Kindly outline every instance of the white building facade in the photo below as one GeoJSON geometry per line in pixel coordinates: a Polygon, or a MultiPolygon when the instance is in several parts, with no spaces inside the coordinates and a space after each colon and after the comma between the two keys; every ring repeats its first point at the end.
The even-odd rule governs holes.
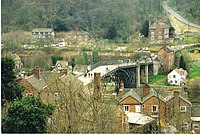
{"type": "Polygon", "coordinates": [[[179,69],[175,69],[171,72],[168,74],[168,82],[170,85],[174,85],[181,86],[186,85],[186,80],[187,74],[188,74],[186,70],[184,70],[181,68],[179,69]]]}

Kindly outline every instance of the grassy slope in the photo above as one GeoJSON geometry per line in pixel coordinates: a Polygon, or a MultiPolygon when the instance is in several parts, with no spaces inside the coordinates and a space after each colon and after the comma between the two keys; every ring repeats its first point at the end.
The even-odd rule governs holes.
{"type": "Polygon", "coordinates": [[[163,85],[167,84],[166,83],[167,77],[167,75],[159,74],[155,76],[150,76],[149,79],[149,84],[163,85]]]}

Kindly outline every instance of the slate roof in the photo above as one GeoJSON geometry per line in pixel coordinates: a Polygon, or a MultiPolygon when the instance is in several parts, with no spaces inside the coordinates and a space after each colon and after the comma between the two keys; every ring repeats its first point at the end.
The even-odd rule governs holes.
{"type": "Polygon", "coordinates": [[[168,46],[164,46],[158,50],[158,52],[163,49],[164,49],[165,52],[170,53],[170,52],[174,52],[174,50],[173,50],[168,46]]]}
{"type": "Polygon", "coordinates": [[[34,32],[53,32],[53,29],[51,28],[35,28],[31,31],[34,32]]]}
{"type": "Polygon", "coordinates": [[[30,77],[25,78],[31,85],[39,91],[43,90],[44,87],[50,83],[56,80],[56,79],[62,75],[63,74],[48,72],[44,73],[40,73],[40,79],[39,79],[33,75],[29,76],[30,77]]]}
{"type": "Polygon", "coordinates": [[[150,28],[148,29],[155,29],[159,26],[157,25],[163,26],[161,27],[166,29],[170,27],[165,23],[161,21],[157,21],[148,27],[150,28]]]}
{"type": "Polygon", "coordinates": [[[122,97],[121,101],[129,96],[130,96],[135,99],[139,101],[140,102],[142,102],[141,96],[132,89],[124,95],[122,97]]]}
{"type": "Polygon", "coordinates": [[[200,105],[192,105],[191,112],[192,110],[191,115],[193,117],[200,117],[200,105]]]}
{"type": "MultiPolygon", "coordinates": [[[[139,101],[141,103],[143,103],[153,96],[158,98],[164,102],[166,102],[173,98],[174,96],[173,91],[157,90],[156,90],[152,88],[150,88],[150,91],[148,95],[143,96],[143,89],[134,89],[134,90],[132,89],[122,96],[122,100],[121,98],[120,102],[129,96],[130,96],[135,99],[139,101]]],[[[180,92],[179,97],[186,102],[191,105],[190,101],[187,99],[186,94],[185,96],[182,92],[181,94],[180,92]]]]}
{"type": "Polygon", "coordinates": [[[62,68],[67,66],[68,64],[68,62],[64,60],[58,60],[55,65],[56,65],[56,66],[60,64],[62,68]]]}
{"type": "Polygon", "coordinates": [[[178,69],[175,69],[175,70],[178,74],[182,76],[183,75],[187,74],[187,71],[182,69],[182,68],[178,69]]]}

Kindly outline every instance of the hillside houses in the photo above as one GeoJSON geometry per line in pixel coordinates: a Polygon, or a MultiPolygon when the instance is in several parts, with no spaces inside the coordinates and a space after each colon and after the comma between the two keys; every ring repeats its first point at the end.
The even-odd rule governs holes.
{"type": "Polygon", "coordinates": [[[169,39],[169,26],[161,20],[157,20],[154,24],[151,25],[151,23],[149,27],[149,32],[150,44],[157,43],[165,43],[163,42],[169,39]]]}
{"type": "Polygon", "coordinates": [[[160,121],[160,123],[163,123],[162,126],[166,126],[166,123],[170,123],[170,124],[175,126],[178,129],[183,131],[187,131],[191,129],[190,124],[191,126],[191,117],[190,119],[191,113],[191,104],[183,94],[179,93],[179,91],[171,91],[155,90],[154,88],[146,87],[143,89],[131,90],[126,93],[119,102],[123,111],[122,112],[126,114],[128,114],[128,112],[140,113],[144,115],[148,116],[154,119],[156,119],[160,121]]]}
{"type": "Polygon", "coordinates": [[[58,73],[46,72],[40,72],[42,71],[38,68],[37,68],[33,70],[33,74],[32,75],[27,77],[20,80],[20,84],[25,87],[25,90],[23,91],[23,95],[26,96],[32,95],[37,96],[39,95],[42,90],[43,92],[44,87],[50,83],[54,81],[59,77],[63,75],[63,74],[58,73]]]}
{"type": "Polygon", "coordinates": [[[175,61],[175,53],[170,47],[165,45],[166,46],[163,46],[157,53],[159,61],[160,59],[161,66],[166,67],[164,68],[169,69],[174,65],[175,61]]]}
{"type": "Polygon", "coordinates": [[[55,36],[54,30],[51,28],[35,28],[32,30],[32,34],[36,39],[36,37],[39,38],[51,38],[55,36]]]}

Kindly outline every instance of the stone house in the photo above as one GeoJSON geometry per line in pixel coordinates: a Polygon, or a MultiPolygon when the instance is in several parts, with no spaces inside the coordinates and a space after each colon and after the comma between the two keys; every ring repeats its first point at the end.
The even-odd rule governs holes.
{"type": "Polygon", "coordinates": [[[174,65],[175,61],[175,52],[168,46],[163,46],[157,53],[159,61],[160,59],[161,66],[166,67],[168,69],[172,67],[174,65]]]}
{"type": "Polygon", "coordinates": [[[32,34],[34,37],[43,38],[51,38],[55,36],[54,30],[51,28],[35,28],[32,30],[32,34]]]}
{"type": "Polygon", "coordinates": [[[191,113],[192,127],[191,125],[192,129],[192,130],[196,131],[194,132],[198,134],[200,133],[200,105],[192,105],[192,115],[191,113]]]}
{"type": "Polygon", "coordinates": [[[67,74],[68,68],[68,62],[64,60],[57,60],[57,61],[54,67],[56,67],[51,71],[54,72],[63,73],[67,74]]]}
{"type": "Polygon", "coordinates": [[[15,70],[18,70],[22,68],[23,64],[20,57],[16,54],[15,53],[11,53],[11,57],[13,60],[15,64],[15,70]]]}
{"type": "Polygon", "coordinates": [[[168,83],[172,85],[176,85],[181,86],[186,85],[186,76],[188,75],[187,71],[182,69],[182,68],[178,69],[175,69],[169,73],[167,77],[168,77],[168,83]]]}
{"type": "Polygon", "coordinates": [[[23,78],[20,80],[20,84],[25,87],[25,90],[23,91],[23,95],[26,96],[32,95],[37,96],[39,95],[42,90],[43,92],[44,87],[50,83],[54,81],[63,74],[58,73],[46,72],[41,72],[39,68],[37,68],[33,70],[33,74],[32,75],[25,78],[23,78]]]}
{"type": "Polygon", "coordinates": [[[85,31],[79,31],[81,32],[76,32],[77,40],[80,42],[86,42],[90,40],[89,33],[85,31]]]}
{"type": "Polygon", "coordinates": [[[119,103],[121,106],[122,110],[125,115],[129,113],[127,112],[131,112],[140,113],[146,115],[154,119],[160,120],[160,123],[164,123],[160,126],[166,126],[166,123],[169,123],[182,130],[190,130],[190,121],[191,109],[190,111],[191,104],[183,94],[179,94],[179,92],[175,91],[170,91],[156,90],[152,88],[148,87],[146,87],[142,89],[137,89],[133,90],[133,89],[129,91],[125,94],[122,97],[119,101],[119,103]],[[176,113],[179,117],[180,126],[172,120],[176,119],[174,117],[176,113]],[[173,106],[176,105],[176,107],[173,106]]]}
{"type": "Polygon", "coordinates": [[[149,26],[149,33],[150,43],[164,43],[164,41],[169,39],[169,26],[161,20],[157,20],[155,23],[149,26]]]}

